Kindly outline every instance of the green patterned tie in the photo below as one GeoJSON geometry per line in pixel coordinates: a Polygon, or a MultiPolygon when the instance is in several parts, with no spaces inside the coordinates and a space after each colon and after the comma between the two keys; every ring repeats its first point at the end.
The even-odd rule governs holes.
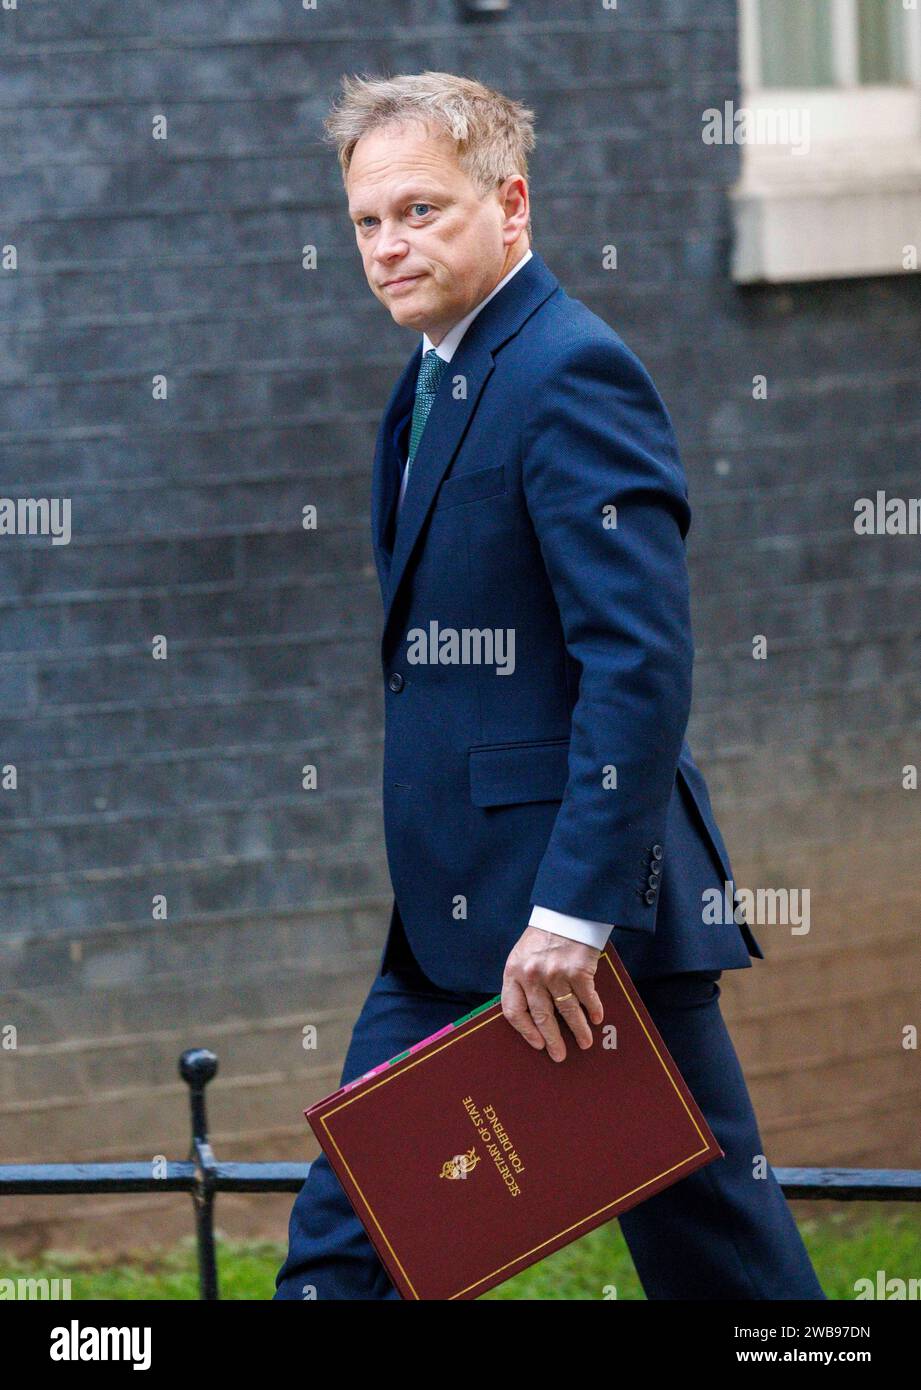
{"type": "Polygon", "coordinates": [[[448,364],[434,349],[430,349],[422,357],[417,380],[407,460],[403,473],[398,505],[402,504],[408,480],[409,472],[423,434],[441,378],[448,364]]]}

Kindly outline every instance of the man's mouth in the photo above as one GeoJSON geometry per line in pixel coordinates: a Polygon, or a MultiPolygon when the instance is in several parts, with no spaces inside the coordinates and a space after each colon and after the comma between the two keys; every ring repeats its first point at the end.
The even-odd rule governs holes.
{"type": "Polygon", "coordinates": [[[420,274],[416,275],[397,278],[388,282],[385,282],[384,287],[393,292],[398,291],[414,283],[423,276],[420,274]]]}

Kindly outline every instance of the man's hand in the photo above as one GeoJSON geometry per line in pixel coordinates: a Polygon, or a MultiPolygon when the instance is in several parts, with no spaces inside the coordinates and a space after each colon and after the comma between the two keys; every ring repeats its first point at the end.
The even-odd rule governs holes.
{"type": "Polygon", "coordinates": [[[592,1035],[588,1020],[597,1025],[603,1021],[603,1007],[594,985],[594,977],[601,952],[589,946],[540,928],[528,926],[511,952],[505,966],[501,999],[504,1016],[529,1043],[538,1050],[546,1046],[553,1061],[564,1061],[566,1049],[558,1018],[564,1020],[580,1048],[591,1047],[592,1035]]]}

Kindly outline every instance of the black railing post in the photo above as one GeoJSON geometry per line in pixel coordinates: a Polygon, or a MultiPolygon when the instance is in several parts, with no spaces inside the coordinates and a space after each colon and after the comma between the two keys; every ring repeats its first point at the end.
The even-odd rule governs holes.
{"type": "Polygon", "coordinates": [[[218,1280],[213,1221],[216,1162],[208,1139],[205,1097],[205,1087],[217,1072],[218,1060],[214,1053],[204,1048],[193,1048],[183,1052],[179,1060],[180,1074],[189,1087],[191,1122],[191,1145],[190,1158],[195,1166],[195,1182],[192,1192],[196,1226],[200,1300],[211,1301],[219,1300],[218,1280]]]}

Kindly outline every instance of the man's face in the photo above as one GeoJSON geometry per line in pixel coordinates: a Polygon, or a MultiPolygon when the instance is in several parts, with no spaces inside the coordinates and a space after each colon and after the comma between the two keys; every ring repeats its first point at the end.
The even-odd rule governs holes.
{"type": "Polygon", "coordinates": [[[527,247],[527,236],[518,241],[528,213],[526,184],[521,177],[510,178],[483,197],[457,163],[452,142],[444,134],[431,132],[418,121],[378,128],[361,137],[354,148],[347,180],[349,209],[369,286],[397,323],[429,334],[435,343],[488,294],[527,247]]]}

